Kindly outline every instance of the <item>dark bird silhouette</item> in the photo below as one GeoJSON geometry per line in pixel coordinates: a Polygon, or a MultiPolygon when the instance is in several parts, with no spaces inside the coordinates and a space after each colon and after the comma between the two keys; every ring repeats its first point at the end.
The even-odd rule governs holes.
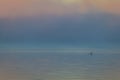
{"type": "Polygon", "coordinates": [[[93,52],[90,52],[89,55],[92,56],[93,56],[93,52]]]}

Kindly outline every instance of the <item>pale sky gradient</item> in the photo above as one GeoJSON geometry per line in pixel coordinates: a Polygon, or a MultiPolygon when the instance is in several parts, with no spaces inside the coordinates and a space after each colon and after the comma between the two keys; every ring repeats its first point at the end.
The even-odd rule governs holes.
{"type": "Polygon", "coordinates": [[[45,14],[54,15],[61,15],[79,13],[77,14],[81,13],[88,12],[95,9],[102,11],[116,14],[120,14],[120,0],[0,0],[0,17],[14,17],[27,16],[31,16],[44,14],[45,16],[45,14]]]}
{"type": "Polygon", "coordinates": [[[0,0],[0,47],[18,47],[43,47],[47,48],[56,47],[71,47],[92,48],[118,48],[116,49],[120,48],[120,0],[0,0]]]}

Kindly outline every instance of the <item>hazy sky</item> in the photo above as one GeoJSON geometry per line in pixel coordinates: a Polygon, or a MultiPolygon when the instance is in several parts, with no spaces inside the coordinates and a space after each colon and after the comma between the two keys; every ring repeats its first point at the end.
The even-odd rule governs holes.
{"type": "Polygon", "coordinates": [[[120,36],[119,38],[120,32],[120,0],[0,0],[0,39],[1,47],[5,46],[9,47],[16,46],[30,46],[40,46],[45,47],[43,46],[52,47],[50,46],[58,47],[62,46],[67,47],[94,47],[101,48],[106,47],[119,48],[120,44],[120,36]]]}
{"type": "Polygon", "coordinates": [[[25,16],[42,15],[48,14],[61,15],[67,14],[80,13],[87,12],[93,10],[93,8],[99,10],[106,12],[117,14],[120,14],[120,9],[119,11],[120,5],[120,0],[0,0],[0,17],[14,17],[25,16]]]}

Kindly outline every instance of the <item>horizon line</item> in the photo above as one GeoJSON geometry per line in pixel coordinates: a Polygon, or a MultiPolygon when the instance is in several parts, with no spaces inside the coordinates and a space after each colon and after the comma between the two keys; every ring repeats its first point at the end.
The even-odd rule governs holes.
{"type": "Polygon", "coordinates": [[[67,53],[89,53],[91,52],[96,53],[120,53],[120,50],[118,49],[103,49],[89,48],[29,48],[25,49],[21,48],[21,49],[19,48],[15,49],[16,48],[12,49],[8,48],[10,49],[6,48],[7,49],[3,48],[5,49],[0,49],[0,54],[1,52],[4,53],[17,53],[21,52],[26,53],[37,53],[46,52],[50,52],[48,53],[52,52],[55,53],[53,52],[60,53],[58,52],[67,53]]]}

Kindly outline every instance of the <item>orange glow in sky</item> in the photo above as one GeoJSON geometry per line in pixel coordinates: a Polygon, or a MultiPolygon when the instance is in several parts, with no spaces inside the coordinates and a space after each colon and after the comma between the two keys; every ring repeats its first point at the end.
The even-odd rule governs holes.
{"type": "Polygon", "coordinates": [[[67,14],[82,13],[87,11],[88,12],[94,7],[96,9],[102,11],[116,14],[120,14],[120,0],[0,0],[0,17],[11,17],[28,16],[48,14],[61,15],[67,14]]]}

